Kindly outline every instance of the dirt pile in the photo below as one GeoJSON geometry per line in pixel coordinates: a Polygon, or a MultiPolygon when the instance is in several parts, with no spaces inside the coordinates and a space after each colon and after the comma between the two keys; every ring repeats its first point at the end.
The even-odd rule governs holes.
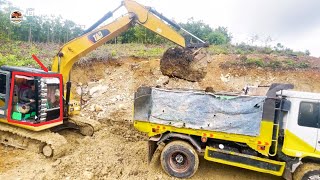
{"type": "MultiPolygon", "coordinates": [[[[105,63],[98,63],[74,68],[72,74],[73,90],[75,97],[81,89],[85,90],[82,114],[83,117],[98,120],[102,123],[102,128],[92,137],[84,137],[75,132],[66,131],[60,132],[66,138],[70,145],[67,154],[57,160],[48,159],[36,153],[0,146],[0,179],[175,179],[168,176],[162,171],[158,158],[149,166],[147,162],[147,136],[135,130],[132,124],[133,95],[137,88],[143,85],[150,86],[161,86],[167,88],[176,88],[205,89],[210,86],[213,91],[239,91],[247,85],[266,85],[276,82],[294,83],[297,90],[320,92],[320,73],[316,71],[276,71],[260,69],[236,68],[229,68],[221,69],[219,64],[234,58],[234,56],[216,55],[211,58],[205,78],[199,82],[191,82],[176,78],[169,78],[160,72],[160,59],[146,60],[142,59],[130,59],[112,60],[105,63]]],[[[198,171],[192,179],[253,179],[282,179],[273,176],[233,167],[209,162],[200,157],[200,166],[198,171]]]]}
{"type": "Polygon", "coordinates": [[[188,49],[186,49],[179,47],[174,47],[176,48],[171,48],[166,51],[163,56],[160,62],[160,66],[161,72],[165,75],[172,77],[176,77],[184,79],[189,81],[193,81],[193,82],[202,80],[206,75],[207,73],[207,62],[206,55],[200,51],[196,52],[194,52],[188,49]]]}

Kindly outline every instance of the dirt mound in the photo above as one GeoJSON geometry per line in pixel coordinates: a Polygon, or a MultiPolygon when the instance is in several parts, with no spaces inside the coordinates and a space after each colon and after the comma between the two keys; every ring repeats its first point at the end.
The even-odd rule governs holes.
{"type": "MultiPolygon", "coordinates": [[[[89,92],[85,95],[87,99],[82,110],[81,115],[88,118],[98,120],[102,123],[102,129],[92,137],[84,137],[75,132],[65,131],[60,135],[65,136],[71,147],[66,155],[56,161],[31,152],[0,146],[0,179],[176,179],[168,176],[162,171],[159,159],[155,159],[154,163],[149,166],[147,160],[147,136],[133,129],[132,118],[133,96],[137,88],[143,85],[148,86],[163,86],[167,88],[175,88],[206,89],[210,91],[239,91],[246,85],[268,85],[275,82],[294,83],[296,90],[320,92],[320,73],[316,71],[275,71],[258,68],[249,68],[243,67],[222,69],[219,65],[224,62],[237,58],[236,55],[216,55],[211,57],[211,63],[208,64],[207,75],[201,82],[191,82],[176,78],[169,78],[161,73],[159,65],[160,59],[141,60],[131,59],[115,60],[74,68],[72,73],[73,93],[77,97],[76,89],[81,86],[89,92]]],[[[200,166],[198,171],[192,179],[240,179],[281,179],[274,176],[210,162],[200,157],[200,166]]]]}
{"type": "Polygon", "coordinates": [[[160,69],[163,74],[172,77],[176,77],[190,81],[194,81],[193,82],[202,80],[206,75],[207,73],[207,64],[206,55],[201,52],[202,51],[196,52],[194,52],[189,49],[185,49],[180,47],[176,47],[174,48],[169,48],[164,54],[160,62],[160,69]]]}

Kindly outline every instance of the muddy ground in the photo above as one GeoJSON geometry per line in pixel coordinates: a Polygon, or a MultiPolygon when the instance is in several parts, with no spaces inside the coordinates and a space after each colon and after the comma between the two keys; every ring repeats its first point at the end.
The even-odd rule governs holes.
{"type": "MultiPolygon", "coordinates": [[[[103,124],[103,128],[92,137],[84,137],[73,131],[62,131],[60,134],[66,137],[69,143],[67,154],[56,160],[46,158],[40,154],[0,145],[0,179],[175,179],[166,175],[162,170],[158,159],[149,166],[147,160],[147,136],[138,132],[132,127],[132,116],[133,94],[140,85],[159,85],[169,88],[177,87],[181,88],[204,89],[209,86],[218,91],[240,91],[246,85],[268,85],[274,82],[293,83],[297,90],[320,92],[319,72],[314,70],[305,71],[297,70],[283,71],[241,68],[236,68],[221,69],[219,64],[236,57],[223,55],[211,56],[207,77],[203,81],[194,83],[174,78],[169,78],[160,74],[159,59],[146,60],[127,58],[119,60],[113,60],[75,67],[72,75],[75,98],[81,86],[84,91],[88,91],[88,95],[84,97],[85,103],[81,116],[98,120],[103,124]]],[[[200,158],[200,166],[198,171],[192,179],[282,179],[274,176],[210,162],[200,158]]]]}

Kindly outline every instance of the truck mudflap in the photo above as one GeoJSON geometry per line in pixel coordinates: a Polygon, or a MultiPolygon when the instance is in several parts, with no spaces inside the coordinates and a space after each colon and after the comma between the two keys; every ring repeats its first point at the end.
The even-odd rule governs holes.
{"type": "Polygon", "coordinates": [[[162,135],[158,135],[156,136],[150,137],[148,141],[148,163],[150,164],[152,160],[154,155],[160,144],[159,142],[162,137],[162,135]]]}
{"type": "Polygon", "coordinates": [[[284,162],[277,161],[250,155],[243,154],[234,152],[217,149],[210,147],[207,146],[205,151],[205,155],[204,157],[206,160],[230,165],[247,169],[257,171],[259,172],[272,174],[278,176],[282,176],[283,173],[285,168],[286,163],[284,162]]]}

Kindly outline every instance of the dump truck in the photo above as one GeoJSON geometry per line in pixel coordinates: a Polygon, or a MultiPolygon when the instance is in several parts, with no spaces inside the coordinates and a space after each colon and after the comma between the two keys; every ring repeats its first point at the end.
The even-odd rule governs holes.
{"type": "Polygon", "coordinates": [[[180,178],[189,178],[195,174],[199,165],[199,154],[206,160],[279,176],[289,179],[319,179],[320,171],[319,108],[320,93],[294,91],[292,84],[272,84],[265,95],[252,95],[228,93],[216,93],[196,90],[174,89],[165,89],[153,87],[141,87],[135,92],[134,107],[134,127],[138,130],[145,133],[150,137],[148,143],[150,163],[157,148],[162,149],[160,157],[162,168],[168,175],[180,178]]]}

